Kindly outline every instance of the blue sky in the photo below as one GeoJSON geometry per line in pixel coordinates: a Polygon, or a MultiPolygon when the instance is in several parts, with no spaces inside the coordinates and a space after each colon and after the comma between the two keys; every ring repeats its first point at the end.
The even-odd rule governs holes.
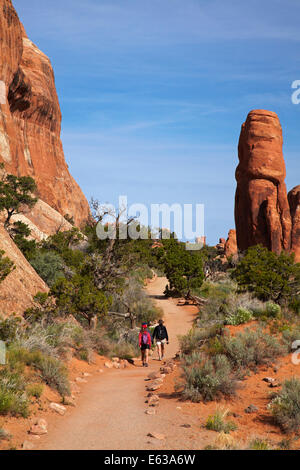
{"type": "Polygon", "coordinates": [[[234,226],[233,214],[235,186],[234,172],[238,162],[237,147],[241,124],[251,109],[263,108],[278,112],[283,128],[288,190],[300,183],[299,138],[300,106],[291,103],[292,82],[300,78],[300,30],[299,26],[300,4],[298,0],[175,0],[44,0],[12,0],[29,36],[50,58],[53,64],[63,117],[62,136],[66,158],[72,173],[89,200],[92,196],[104,202],[116,203],[119,195],[127,195],[130,203],[205,203],[205,229],[209,244],[214,244],[234,226]]]}

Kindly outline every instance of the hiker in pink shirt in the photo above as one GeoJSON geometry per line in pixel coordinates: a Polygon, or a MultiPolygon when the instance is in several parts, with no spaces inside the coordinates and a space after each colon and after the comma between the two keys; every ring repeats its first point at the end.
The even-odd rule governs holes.
{"type": "Polygon", "coordinates": [[[143,367],[148,367],[149,355],[149,351],[151,347],[152,342],[151,338],[151,334],[147,328],[147,324],[143,322],[142,327],[142,328],[139,334],[139,346],[141,350],[142,359],[143,365],[143,367]]]}

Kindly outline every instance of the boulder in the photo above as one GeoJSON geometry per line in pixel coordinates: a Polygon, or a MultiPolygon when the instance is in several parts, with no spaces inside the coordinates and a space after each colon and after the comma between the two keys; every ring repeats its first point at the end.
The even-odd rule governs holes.
{"type": "Polygon", "coordinates": [[[250,414],[255,413],[259,411],[258,407],[256,407],[256,406],[252,404],[250,405],[244,410],[246,412],[244,413],[250,414]]]}
{"type": "Polygon", "coordinates": [[[62,416],[66,413],[67,410],[66,410],[65,406],[55,403],[52,403],[49,405],[50,409],[51,409],[62,416]]]}
{"type": "Polygon", "coordinates": [[[149,406],[152,407],[158,406],[159,404],[159,400],[160,400],[158,395],[152,395],[147,401],[149,406]]]}
{"type": "Polygon", "coordinates": [[[47,434],[47,422],[43,419],[35,419],[33,422],[29,431],[29,433],[35,435],[39,436],[47,434]]]}
{"type": "Polygon", "coordinates": [[[105,367],[109,369],[112,369],[114,366],[112,361],[106,361],[104,364],[105,367]]]}
{"type": "Polygon", "coordinates": [[[162,374],[159,372],[151,372],[148,376],[148,380],[153,380],[163,378],[163,374],[162,374]]]}
{"type": "Polygon", "coordinates": [[[81,377],[78,377],[74,380],[78,383],[83,383],[81,384],[86,383],[87,383],[87,380],[81,377]]]}
{"type": "Polygon", "coordinates": [[[26,440],[25,440],[22,445],[22,450],[32,450],[34,449],[34,445],[33,442],[26,440]]]}
{"type": "Polygon", "coordinates": [[[153,382],[149,384],[148,384],[146,388],[148,392],[149,391],[155,391],[159,389],[160,387],[161,389],[162,384],[160,383],[153,382]]]}

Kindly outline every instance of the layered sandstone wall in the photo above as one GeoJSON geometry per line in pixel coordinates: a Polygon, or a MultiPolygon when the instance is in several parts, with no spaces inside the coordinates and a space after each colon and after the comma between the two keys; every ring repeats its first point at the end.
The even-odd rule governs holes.
{"type": "MultiPolygon", "coordinates": [[[[291,213],[285,182],[286,171],[282,148],[283,143],[282,130],[278,116],[274,112],[263,110],[253,110],[248,115],[246,121],[242,126],[238,149],[239,163],[236,172],[237,187],[235,201],[235,214],[237,242],[239,250],[243,251],[252,245],[260,244],[277,253],[284,251],[294,251],[299,253],[299,239],[297,235],[297,217],[291,213]]],[[[292,194],[290,199],[294,201],[292,194]]]]}
{"type": "Polygon", "coordinates": [[[4,162],[6,171],[18,175],[28,175],[33,177],[37,183],[39,198],[63,215],[72,215],[78,227],[89,218],[89,205],[80,188],[70,174],[65,159],[60,135],[61,127],[61,113],[55,86],[54,73],[49,59],[28,39],[10,0],[0,0],[0,79],[5,83],[6,91],[6,104],[0,104],[0,161],[4,162]]]}

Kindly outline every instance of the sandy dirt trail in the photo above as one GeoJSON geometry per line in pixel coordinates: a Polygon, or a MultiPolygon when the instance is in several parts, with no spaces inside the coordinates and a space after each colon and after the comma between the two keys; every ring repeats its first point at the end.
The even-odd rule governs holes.
{"type": "MultiPolygon", "coordinates": [[[[67,413],[65,417],[55,419],[49,423],[49,432],[35,448],[43,450],[132,450],[155,449],[198,449],[205,436],[198,436],[199,430],[199,421],[196,417],[186,416],[183,412],[178,410],[176,399],[162,398],[156,415],[145,415],[146,405],[145,377],[152,371],[158,370],[161,364],[157,359],[156,352],[150,361],[149,369],[139,367],[122,370],[107,370],[104,374],[90,378],[88,384],[84,386],[76,407],[67,413]],[[166,440],[160,441],[147,437],[148,432],[164,433],[166,440]],[[191,429],[186,429],[181,426],[187,422],[191,424],[191,429]],[[197,427],[197,437],[195,440],[195,427],[197,427]]],[[[158,278],[147,287],[148,294],[154,297],[157,305],[163,309],[165,322],[169,332],[170,340],[166,355],[167,359],[173,357],[179,349],[177,335],[186,333],[191,327],[195,314],[193,310],[178,306],[174,301],[163,298],[163,292],[167,282],[166,278],[158,278]]]]}

